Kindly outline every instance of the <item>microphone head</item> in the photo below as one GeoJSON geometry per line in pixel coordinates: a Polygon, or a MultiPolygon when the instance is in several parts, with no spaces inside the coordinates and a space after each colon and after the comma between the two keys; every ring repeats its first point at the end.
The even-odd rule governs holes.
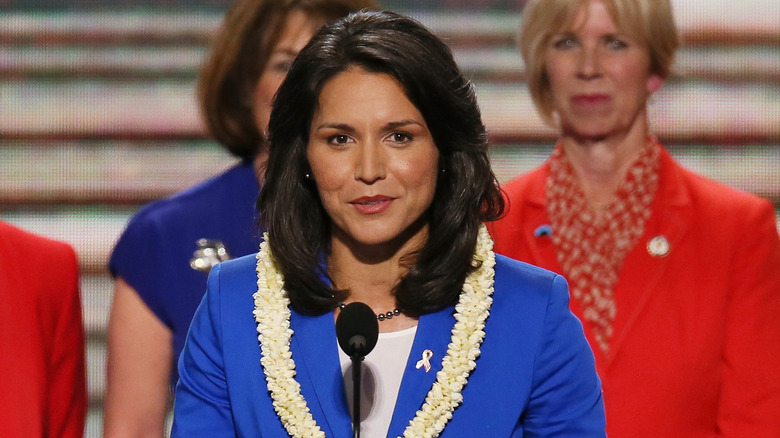
{"type": "Polygon", "coordinates": [[[338,342],[340,347],[346,354],[352,358],[359,357],[364,357],[372,351],[376,344],[378,339],[378,323],[377,318],[372,309],[366,304],[359,302],[353,302],[343,307],[336,321],[336,331],[338,342]]]}

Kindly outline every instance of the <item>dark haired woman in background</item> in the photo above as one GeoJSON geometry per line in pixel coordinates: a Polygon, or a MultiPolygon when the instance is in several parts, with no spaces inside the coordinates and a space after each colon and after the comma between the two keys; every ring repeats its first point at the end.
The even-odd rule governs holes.
{"type": "Polygon", "coordinates": [[[497,251],[565,275],[572,291],[571,309],[583,322],[603,384],[609,437],[616,438],[674,437],[780,437],[780,247],[773,208],[769,202],[700,177],[681,167],[649,131],[647,117],[648,98],[661,87],[669,72],[678,42],[669,0],[530,0],[524,11],[520,47],[525,61],[530,91],[542,116],[561,133],[547,164],[503,186],[510,202],[509,213],[493,228],[497,251]]]}
{"type": "Polygon", "coordinates": [[[496,219],[504,206],[486,155],[486,136],[472,86],[461,74],[446,46],[417,22],[391,13],[356,13],[320,30],[295,61],[274,102],[270,125],[271,145],[266,180],[257,203],[267,232],[258,254],[219,264],[211,273],[206,297],[197,311],[180,361],[173,431],[175,437],[208,436],[351,436],[351,422],[345,386],[350,361],[338,348],[334,324],[343,303],[364,302],[379,316],[379,342],[365,360],[361,424],[363,436],[449,437],[518,436],[603,437],[605,428],[599,380],[579,321],[569,312],[567,285],[561,276],[492,253],[492,241],[482,222],[496,219]]]}
{"type": "MultiPolygon", "coordinates": [[[[255,252],[261,236],[255,225],[257,214],[254,206],[258,193],[258,177],[262,175],[268,151],[263,133],[268,125],[271,100],[295,56],[322,24],[356,10],[375,7],[373,0],[238,0],[231,8],[215,38],[210,56],[204,66],[199,85],[200,106],[210,134],[241,162],[219,175],[171,197],[145,206],[132,219],[115,247],[109,266],[116,283],[109,325],[105,437],[162,437],[172,386],[176,380],[175,364],[181,350],[193,314],[206,288],[206,275],[212,264],[230,256],[239,256],[255,252]],[[215,254],[201,251],[203,257],[194,256],[202,238],[215,254]]],[[[187,159],[172,156],[172,161],[187,159]]]]}

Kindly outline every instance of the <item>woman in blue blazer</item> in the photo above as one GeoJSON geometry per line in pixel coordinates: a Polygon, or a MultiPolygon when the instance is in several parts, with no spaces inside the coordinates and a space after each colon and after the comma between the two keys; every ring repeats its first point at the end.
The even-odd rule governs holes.
{"type": "Polygon", "coordinates": [[[580,322],[568,311],[568,289],[562,276],[494,254],[491,239],[483,223],[500,217],[504,205],[486,155],[487,138],[471,84],[461,75],[447,46],[414,20],[386,12],[361,12],[322,28],[295,61],[275,100],[270,126],[271,145],[266,180],[257,203],[267,232],[258,254],[222,263],[211,272],[207,293],[195,316],[179,364],[180,379],[175,400],[173,436],[332,437],[436,436],[449,437],[603,437],[605,427],[600,385],[580,322]],[[338,347],[336,321],[346,304],[364,302],[376,313],[379,341],[363,362],[360,418],[352,420],[351,358],[338,347]]]}

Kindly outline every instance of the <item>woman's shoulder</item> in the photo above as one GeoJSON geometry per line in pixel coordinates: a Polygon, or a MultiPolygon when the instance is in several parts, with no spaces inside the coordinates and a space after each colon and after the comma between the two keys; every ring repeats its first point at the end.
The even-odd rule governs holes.
{"type": "Polygon", "coordinates": [[[213,271],[219,272],[219,275],[231,277],[234,276],[244,276],[250,272],[252,276],[256,275],[257,253],[253,253],[222,262],[216,265],[213,269],[213,271]]]}
{"type": "Polygon", "coordinates": [[[741,208],[762,209],[771,206],[770,202],[753,194],[737,189],[694,172],[688,169],[674,159],[668,151],[664,151],[661,157],[661,185],[659,189],[661,196],[673,202],[680,200],[691,202],[695,207],[731,211],[738,215],[741,208]]]}
{"type": "Polygon", "coordinates": [[[12,259],[26,260],[28,261],[32,258],[41,258],[41,257],[61,260],[65,259],[72,260],[76,258],[73,248],[67,243],[45,237],[4,222],[0,222],[0,245],[4,246],[7,253],[13,255],[12,259]]]}
{"type": "Polygon", "coordinates": [[[544,189],[544,185],[549,169],[549,164],[545,163],[529,171],[510,180],[502,185],[502,189],[510,199],[528,194],[534,194],[544,189]]]}
{"type": "MultiPolygon", "coordinates": [[[[251,165],[243,163],[229,169],[223,173],[167,198],[156,201],[146,205],[133,215],[116,243],[112,257],[111,265],[115,263],[114,259],[126,253],[133,260],[140,254],[146,254],[145,257],[166,257],[171,253],[181,253],[188,260],[192,253],[197,248],[196,241],[201,238],[217,238],[228,244],[231,240],[233,245],[249,238],[250,228],[255,222],[254,200],[257,196],[257,186],[253,182],[254,175],[251,165]]],[[[246,254],[246,250],[239,251],[235,248],[228,248],[229,251],[246,254]]]]}
{"type": "Polygon", "coordinates": [[[504,302],[503,306],[526,306],[533,305],[546,307],[551,300],[568,300],[568,289],[562,276],[548,270],[498,254],[496,254],[496,259],[494,291],[494,299],[504,302]]]}
{"type": "Polygon", "coordinates": [[[669,157],[661,176],[659,211],[667,212],[679,208],[688,209],[697,224],[697,229],[703,233],[713,233],[722,234],[724,238],[743,234],[743,230],[774,228],[776,220],[774,207],[770,201],[750,193],[745,192],[698,174],[684,167],[669,157]]]}
{"type": "Polygon", "coordinates": [[[78,295],[78,262],[75,250],[70,244],[39,235],[7,223],[0,221],[0,251],[9,256],[4,262],[3,271],[7,281],[14,286],[9,287],[9,292],[14,292],[15,280],[19,280],[18,285],[30,292],[37,290],[45,297],[52,298],[59,306],[65,298],[62,294],[71,292],[78,295]]]}
{"type": "MultiPolygon", "coordinates": [[[[235,315],[252,315],[253,295],[257,292],[256,253],[221,262],[212,268],[208,277],[205,298],[209,314],[225,316],[217,318],[224,324],[223,329],[232,333],[239,333],[248,327],[247,323],[254,325],[253,319],[235,318],[235,315]]],[[[244,334],[254,332],[250,330],[244,334]]]]}
{"type": "Polygon", "coordinates": [[[256,291],[257,287],[257,276],[256,272],[257,254],[255,253],[222,262],[214,266],[209,275],[209,293],[224,295],[228,294],[245,296],[247,289],[251,291],[250,295],[256,291]]]}
{"type": "Polygon", "coordinates": [[[250,193],[248,197],[256,197],[257,189],[251,164],[242,162],[217,175],[200,182],[182,191],[165,198],[150,203],[142,207],[134,216],[131,222],[150,222],[176,223],[180,220],[185,219],[204,209],[210,212],[220,211],[220,207],[236,198],[225,194],[250,193]]]}
{"type": "Polygon", "coordinates": [[[551,285],[554,279],[560,275],[543,268],[496,253],[496,264],[495,268],[496,276],[496,281],[502,280],[502,282],[523,283],[529,283],[543,285],[551,285]]]}

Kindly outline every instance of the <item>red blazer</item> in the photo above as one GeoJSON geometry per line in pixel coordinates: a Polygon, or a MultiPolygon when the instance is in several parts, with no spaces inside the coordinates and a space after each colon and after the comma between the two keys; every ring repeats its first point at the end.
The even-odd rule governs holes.
{"type": "Polygon", "coordinates": [[[0,437],[32,437],[81,438],[83,434],[87,399],[85,378],[84,343],[79,293],[77,260],[73,249],[66,244],[45,239],[0,222],[0,338],[0,437]]]}
{"type": "MultiPolygon", "coordinates": [[[[732,189],[686,171],[664,150],[661,156],[660,186],[643,237],[627,256],[616,286],[617,313],[609,355],[604,355],[596,345],[591,328],[585,324],[586,335],[595,353],[597,369],[602,379],[607,419],[607,431],[610,438],[685,437],[780,437],[780,244],[772,205],[767,201],[732,189]],[[655,236],[662,236],[670,243],[667,255],[652,255],[648,245],[655,236]]],[[[561,273],[551,238],[544,231],[549,221],[546,213],[544,184],[550,169],[547,164],[505,185],[509,213],[491,226],[496,252],[561,273]]],[[[582,321],[582,313],[576,300],[571,300],[571,309],[582,321]]]]}

